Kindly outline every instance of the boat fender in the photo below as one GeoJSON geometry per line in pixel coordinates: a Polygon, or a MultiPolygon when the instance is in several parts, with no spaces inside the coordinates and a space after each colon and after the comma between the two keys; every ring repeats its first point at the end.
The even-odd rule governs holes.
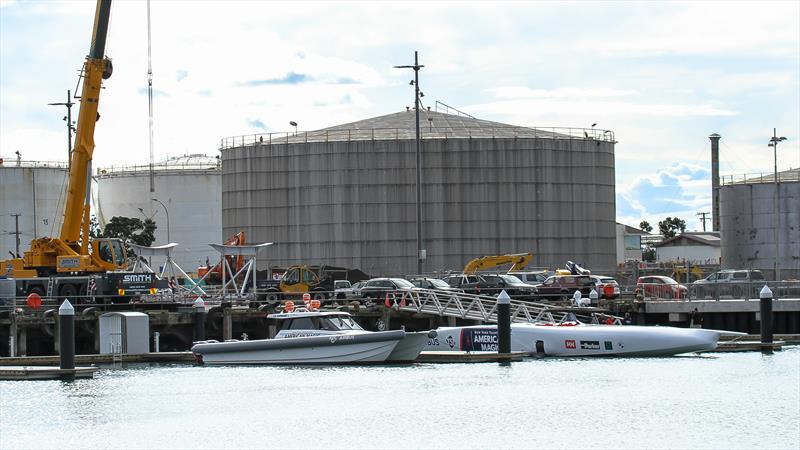
{"type": "Polygon", "coordinates": [[[41,326],[41,330],[44,335],[48,337],[54,337],[54,332],[53,327],[46,323],[47,319],[55,315],[56,309],[49,309],[43,313],[43,322],[41,326]]]}
{"type": "Polygon", "coordinates": [[[92,334],[96,333],[95,332],[97,320],[97,313],[101,310],[96,307],[90,307],[83,310],[81,314],[85,318],[90,318],[94,320],[81,320],[81,328],[88,333],[92,334]]]}

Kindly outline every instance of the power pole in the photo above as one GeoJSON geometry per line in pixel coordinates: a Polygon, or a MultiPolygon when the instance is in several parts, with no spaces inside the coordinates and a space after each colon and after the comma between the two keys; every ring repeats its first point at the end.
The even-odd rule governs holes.
{"type": "Polygon", "coordinates": [[[701,216],[701,219],[703,228],[703,232],[706,232],[706,222],[707,220],[711,220],[711,218],[707,218],[707,216],[711,213],[707,212],[700,212],[695,215],[701,216]]]}
{"type": "Polygon", "coordinates": [[[20,237],[19,222],[19,218],[21,214],[15,213],[10,215],[13,216],[15,220],[15,230],[13,234],[15,235],[15,258],[20,256],[19,250],[20,252],[20,237]]]}
{"type": "Polygon", "coordinates": [[[72,134],[74,130],[73,126],[73,122],[71,116],[71,107],[76,104],[72,100],[71,96],[71,92],[72,91],[68,90],[67,101],[66,103],[50,103],[47,105],[54,106],[67,106],[67,116],[63,120],[67,122],[68,138],[68,169],[71,168],[72,142],[72,134]]]}

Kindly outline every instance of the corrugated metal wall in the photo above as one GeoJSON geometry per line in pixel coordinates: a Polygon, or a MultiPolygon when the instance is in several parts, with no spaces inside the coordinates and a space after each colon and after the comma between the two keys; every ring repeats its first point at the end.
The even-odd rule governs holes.
{"type": "MultiPolygon", "coordinates": [[[[427,249],[426,271],[458,269],[475,256],[532,251],[535,255],[533,266],[562,267],[568,258],[598,271],[609,271],[615,267],[615,187],[613,143],[578,139],[509,139],[425,139],[422,143],[423,165],[423,248],[427,249]]],[[[261,255],[262,267],[298,263],[323,263],[360,268],[371,274],[408,274],[416,271],[414,140],[367,141],[262,145],[233,148],[223,151],[223,234],[229,235],[244,229],[250,242],[276,242],[261,255]]]]}
{"type": "MultiPolygon", "coordinates": [[[[761,269],[768,278],[774,278],[775,247],[775,227],[778,225],[775,220],[775,187],[773,183],[751,183],[721,186],[720,193],[721,257],[723,267],[732,269],[749,268],[761,269]]],[[[800,182],[781,182],[779,186],[780,190],[780,223],[779,232],[781,279],[800,277],[800,182]]]]}

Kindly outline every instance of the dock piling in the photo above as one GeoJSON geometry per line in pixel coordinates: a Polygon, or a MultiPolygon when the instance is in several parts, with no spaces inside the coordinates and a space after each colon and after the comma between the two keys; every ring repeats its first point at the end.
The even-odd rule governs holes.
{"type": "Polygon", "coordinates": [[[195,331],[195,341],[200,341],[205,340],[205,323],[206,315],[205,304],[202,298],[198,297],[193,304],[194,309],[195,331]]]}
{"type": "Polygon", "coordinates": [[[767,354],[773,354],[773,322],[772,311],[773,293],[767,285],[765,284],[760,293],[760,329],[761,335],[762,353],[767,354]]]}
{"type": "Polygon", "coordinates": [[[503,354],[507,354],[511,352],[511,337],[510,302],[510,298],[504,289],[497,297],[498,349],[498,353],[503,354]]]}
{"type": "MultiPolygon", "coordinates": [[[[60,370],[75,370],[75,312],[74,308],[69,301],[65,299],[58,311],[60,352],[60,370]]],[[[68,378],[68,373],[64,375],[68,378]]]]}

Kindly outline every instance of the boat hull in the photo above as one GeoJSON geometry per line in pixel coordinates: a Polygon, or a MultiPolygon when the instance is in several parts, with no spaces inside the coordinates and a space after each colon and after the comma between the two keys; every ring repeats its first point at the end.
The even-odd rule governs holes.
{"type": "Polygon", "coordinates": [[[348,364],[384,362],[394,349],[399,341],[404,338],[404,332],[400,330],[395,331],[321,336],[306,336],[276,339],[198,343],[190,349],[206,364],[214,365],[227,364],[348,364]]]}
{"type": "MultiPolygon", "coordinates": [[[[511,330],[511,352],[523,352],[545,356],[667,356],[679,354],[712,350],[716,347],[721,332],[716,330],[675,328],[670,327],[628,326],[600,325],[550,326],[527,324],[513,324],[511,330]]],[[[497,351],[497,327],[492,325],[465,327],[447,327],[437,329],[438,337],[429,341],[423,351],[497,351]]]]}
{"type": "Polygon", "coordinates": [[[399,342],[395,348],[385,361],[395,363],[407,363],[414,362],[418,357],[421,352],[426,345],[429,339],[436,336],[436,333],[432,331],[426,331],[422,332],[406,332],[404,338],[399,342]]]}

